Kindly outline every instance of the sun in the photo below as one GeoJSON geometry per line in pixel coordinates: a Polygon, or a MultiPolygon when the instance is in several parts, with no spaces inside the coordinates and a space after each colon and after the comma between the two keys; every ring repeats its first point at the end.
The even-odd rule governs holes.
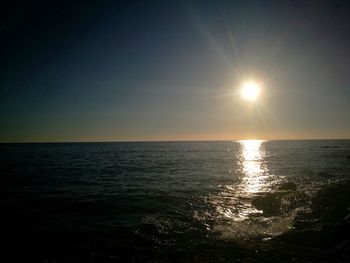
{"type": "Polygon", "coordinates": [[[256,101],[260,94],[261,90],[261,89],[260,85],[255,82],[250,80],[244,83],[241,90],[241,94],[244,99],[248,101],[256,101]]]}

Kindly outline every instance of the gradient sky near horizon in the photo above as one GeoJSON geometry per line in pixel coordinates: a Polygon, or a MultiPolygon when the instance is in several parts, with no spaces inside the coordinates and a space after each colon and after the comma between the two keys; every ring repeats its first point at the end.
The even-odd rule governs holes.
{"type": "Polygon", "coordinates": [[[79,141],[170,140],[234,140],[254,138],[261,139],[289,139],[350,138],[350,3],[342,1],[213,1],[13,1],[0,10],[0,142],[79,141]],[[241,85],[245,79],[252,79],[264,84],[261,95],[255,103],[245,101],[237,94],[241,85]]]}

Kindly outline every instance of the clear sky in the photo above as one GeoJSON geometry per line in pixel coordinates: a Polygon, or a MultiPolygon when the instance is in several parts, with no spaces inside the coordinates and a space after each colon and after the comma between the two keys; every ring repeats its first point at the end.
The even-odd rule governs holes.
{"type": "Polygon", "coordinates": [[[263,139],[336,138],[350,138],[350,4],[344,1],[66,1],[15,1],[1,8],[0,47],[0,142],[160,140],[231,140],[253,138],[263,139]],[[253,103],[242,100],[239,90],[243,82],[250,79],[262,84],[261,96],[253,103]]]}

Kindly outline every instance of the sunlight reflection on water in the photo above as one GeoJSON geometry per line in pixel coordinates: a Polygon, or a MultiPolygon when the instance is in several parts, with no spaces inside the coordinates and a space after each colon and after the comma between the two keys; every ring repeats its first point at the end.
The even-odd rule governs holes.
{"type": "Polygon", "coordinates": [[[280,175],[276,175],[268,169],[268,161],[271,155],[264,141],[258,140],[246,140],[233,144],[234,149],[232,157],[232,170],[229,171],[230,175],[230,180],[217,185],[217,193],[206,196],[206,202],[210,205],[211,209],[201,214],[195,212],[195,219],[202,221],[207,228],[220,236],[220,238],[227,239],[243,240],[253,238],[261,238],[268,239],[282,234],[288,231],[292,228],[294,219],[301,208],[292,206],[288,210],[288,204],[293,201],[289,198],[290,192],[279,189],[285,178],[280,175]],[[206,223],[211,221],[212,225],[206,223]]]}
{"type": "Polygon", "coordinates": [[[297,214],[297,210],[291,210],[289,214],[278,214],[278,206],[275,215],[269,215],[264,212],[265,208],[270,209],[269,207],[273,201],[268,199],[275,193],[275,188],[281,181],[281,177],[273,175],[267,167],[266,158],[269,155],[264,145],[264,141],[258,140],[247,140],[239,142],[233,165],[235,175],[229,184],[218,185],[219,193],[208,197],[207,201],[213,208],[215,212],[210,216],[214,221],[213,228],[214,232],[219,233],[222,239],[241,239],[261,237],[268,238],[279,235],[287,231],[292,227],[294,218],[297,214]],[[261,204],[256,206],[259,202],[261,204]]]}
{"type": "Polygon", "coordinates": [[[262,147],[262,141],[258,140],[247,140],[245,141],[240,141],[242,149],[241,155],[242,163],[241,168],[243,175],[242,182],[240,186],[241,193],[247,195],[252,193],[256,193],[262,190],[267,185],[265,180],[268,173],[267,168],[263,166],[262,162],[265,152],[262,147]]]}
{"type": "Polygon", "coordinates": [[[262,146],[264,141],[258,140],[247,140],[243,141],[239,141],[241,148],[238,165],[238,173],[241,175],[239,180],[230,185],[226,185],[221,193],[217,196],[217,200],[211,200],[216,207],[217,213],[224,218],[236,221],[242,221],[248,219],[252,216],[262,214],[263,211],[257,209],[252,203],[252,198],[256,195],[262,192],[267,192],[271,191],[271,183],[273,179],[263,162],[266,152],[262,146]]]}

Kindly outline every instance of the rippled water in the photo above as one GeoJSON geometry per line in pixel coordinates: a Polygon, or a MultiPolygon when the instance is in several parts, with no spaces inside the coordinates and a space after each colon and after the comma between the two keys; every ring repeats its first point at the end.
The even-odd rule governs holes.
{"type": "Polygon", "coordinates": [[[21,259],[43,262],[160,262],[177,261],[184,262],[286,261],[311,262],[317,261],[348,262],[350,253],[350,140],[327,141],[264,141],[210,142],[112,143],[33,144],[0,144],[0,200],[2,215],[0,219],[0,229],[9,261],[21,259]]]}

